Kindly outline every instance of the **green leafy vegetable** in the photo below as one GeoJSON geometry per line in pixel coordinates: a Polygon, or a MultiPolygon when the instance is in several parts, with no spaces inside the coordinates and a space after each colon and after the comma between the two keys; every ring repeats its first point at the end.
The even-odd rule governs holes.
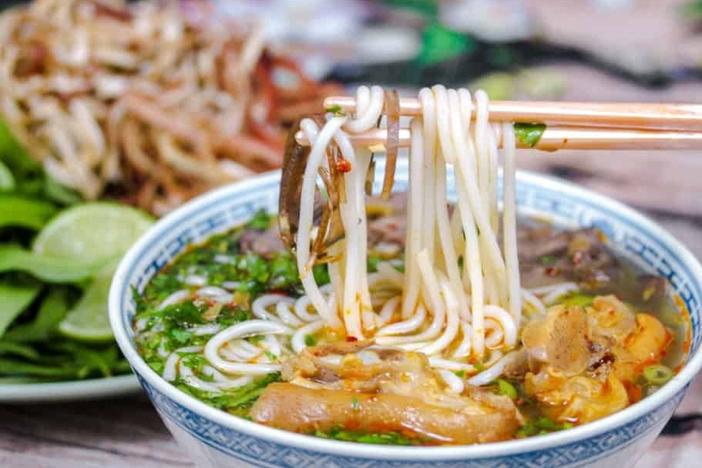
{"type": "Polygon", "coordinates": [[[30,346],[24,344],[11,342],[7,341],[0,341],[0,355],[13,355],[21,357],[30,360],[35,361],[40,359],[40,355],[35,349],[30,346]]]}
{"type": "Polygon", "coordinates": [[[542,123],[514,123],[514,129],[515,135],[518,142],[527,147],[535,147],[540,140],[546,128],[546,125],[542,123]]]}
{"type": "Polygon", "coordinates": [[[57,210],[54,204],[44,201],[31,199],[26,197],[9,194],[0,194],[0,227],[11,226],[22,227],[37,230],[42,228],[51,217],[55,214],[57,210]]]}
{"type": "Polygon", "coordinates": [[[68,291],[64,288],[53,288],[46,296],[42,302],[35,317],[32,321],[20,324],[15,326],[6,332],[3,339],[7,341],[20,342],[40,342],[48,339],[54,334],[59,323],[66,315],[68,308],[68,291]]]}
{"type": "Polygon", "coordinates": [[[422,65],[429,65],[438,63],[455,57],[459,55],[472,52],[475,48],[475,42],[465,35],[447,28],[438,22],[431,22],[424,30],[422,36],[422,44],[420,53],[417,60],[422,65]]]}
{"type": "Polygon", "coordinates": [[[40,291],[42,286],[34,282],[26,282],[24,283],[7,281],[0,282],[0,338],[4,334],[9,325],[32,303],[40,291]]]}
{"type": "MultiPolygon", "coordinates": [[[[5,123],[0,120],[0,383],[26,383],[110,376],[129,372],[129,366],[114,342],[103,345],[85,344],[59,335],[58,330],[59,325],[81,294],[85,282],[93,277],[105,262],[92,262],[90,253],[81,249],[74,258],[59,257],[27,250],[37,240],[31,231],[44,230],[45,224],[56,217],[61,207],[82,201],[78,195],[47,176],[38,162],[34,161],[14,137],[5,123]],[[60,285],[45,283],[66,283],[60,285]]],[[[72,232],[66,238],[80,244],[72,232]]],[[[74,223],[77,229],[90,229],[80,223],[74,223]]]]}
{"type": "Polygon", "coordinates": [[[79,282],[90,278],[103,266],[90,261],[72,261],[62,258],[57,258],[39,255],[15,245],[0,245],[0,272],[21,271],[30,274],[40,280],[52,283],[68,283],[79,282]]]}
{"type": "MultiPolygon", "coordinates": [[[[18,356],[16,352],[14,357],[0,357],[0,376],[18,376],[24,378],[28,377],[43,380],[55,380],[78,379],[93,377],[106,377],[128,371],[129,367],[114,343],[106,347],[92,347],[68,340],[57,340],[35,348],[31,348],[27,345],[15,344],[15,349],[20,349],[19,346],[24,346],[25,356],[18,356]],[[37,354],[31,353],[30,349],[38,349],[37,354]]],[[[2,344],[0,348],[4,347],[8,349],[13,345],[2,344]]]]}

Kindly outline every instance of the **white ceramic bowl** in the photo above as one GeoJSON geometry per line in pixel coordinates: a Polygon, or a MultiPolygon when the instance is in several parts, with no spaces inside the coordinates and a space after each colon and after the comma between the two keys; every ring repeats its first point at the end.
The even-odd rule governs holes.
{"type": "MultiPolygon", "coordinates": [[[[520,215],[541,217],[565,228],[596,226],[606,233],[612,247],[646,270],[664,277],[689,310],[692,326],[692,345],[688,361],[680,373],[653,395],[622,411],[592,423],[557,433],[525,439],[471,446],[427,447],[376,446],[321,439],[274,429],[238,418],[211,407],[181,392],[165,381],[142,360],[134,345],[131,321],[135,311],[131,288],[141,291],[153,276],[188,245],[241,224],[260,208],[275,211],[277,207],[279,173],[275,172],[223,188],[193,200],[160,221],[131,249],[120,265],[112,285],[109,307],[112,326],[119,345],[168,428],[191,457],[201,466],[373,467],[384,466],[490,466],[511,467],[534,466],[631,466],[639,458],[660,432],[683,397],[690,382],[702,365],[700,342],[702,338],[702,267],[688,250],[661,228],[643,216],[615,201],[555,179],[526,173],[518,174],[517,196],[520,215]]],[[[397,175],[396,190],[406,190],[407,166],[399,165],[397,175]]]]}

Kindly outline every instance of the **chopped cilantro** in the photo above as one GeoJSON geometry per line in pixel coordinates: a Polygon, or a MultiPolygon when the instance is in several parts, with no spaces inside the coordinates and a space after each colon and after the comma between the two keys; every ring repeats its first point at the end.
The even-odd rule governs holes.
{"type": "Polygon", "coordinates": [[[259,209],[254,215],[251,219],[246,225],[248,228],[262,231],[267,229],[271,226],[272,216],[268,214],[264,209],[259,209]]]}
{"type": "Polygon", "coordinates": [[[295,258],[290,254],[286,252],[277,255],[269,262],[270,274],[269,285],[272,289],[279,290],[291,290],[297,287],[300,282],[295,258]]]}
{"type": "Polygon", "coordinates": [[[188,301],[183,303],[173,304],[164,308],[157,313],[166,320],[171,321],[179,325],[184,326],[203,323],[204,321],[202,316],[203,310],[197,306],[192,302],[188,301]]]}
{"type": "Polygon", "coordinates": [[[343,441],[382,445],[419,445],[423,442],[418,439],[413,439],[396,432],[374,433],[359,431],[346,430],[336,427],[326,431],[317,430],[312,434],[318,437],[343,441]]]}
{"type": "Polygon", "coordinates": [[[521,438],[537,435],[545,434],[571,428],[575,425],[568,422],[560,423],[556,422],[545,416],[542,416],[529,421],[515,432],[515,436],[521,438]]]}
{"type": "Polygon", "coordinates": [[[216,408],[221,409],[240,416],[244,416],[248,414],[248,410],[255,402],[269,384],[280,381],[280,373],[271,373],[262,378],[251,383],[235,389],[226,390],[222,393],[214,393],[201,390],[191,386],[181,379],[175,380],[174,385],[181,390],[216,408]]]}
{"type": "Polygon", "coordinates": [[[170,340],[177,345],[172,347],[182,346],[188,344],[190,340],[193,336],[192,332],[179,328],[171,328],[167,333],[170,340]]]}

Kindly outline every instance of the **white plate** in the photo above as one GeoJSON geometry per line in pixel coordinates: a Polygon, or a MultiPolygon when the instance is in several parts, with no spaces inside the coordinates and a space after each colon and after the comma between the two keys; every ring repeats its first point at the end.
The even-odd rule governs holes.
{"type": "Polygon", "coordinates": [[[76,381],[41,383],[11,384],[0,384],[0,403],[51,403],[90,399],[96,399],[129,395],[140,392],[141,388],[135,376],[130,374],[121,376],[98,379],[92,379],[76,381]]]}

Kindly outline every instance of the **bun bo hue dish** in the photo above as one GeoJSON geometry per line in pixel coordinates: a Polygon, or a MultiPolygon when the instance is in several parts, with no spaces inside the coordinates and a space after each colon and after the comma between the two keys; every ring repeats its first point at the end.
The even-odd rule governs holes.
{"type": "Polygon", "coordinates": [[[324,117],[305,118],[297,125],[310,146],[298,145],[291,131],[282,180],[278,223],[273,215],[261,211],[246,224],[192,246],[157,274],[139,295],[133,325],[139,350],[148,365],[179,389],[219,409],[268,426],[326,438],[365,443],[405,445],[473,444],[539,435],[584,424],[622,410],[662,387],[683,363],[689,347],[689,322],[685,310],[678,310],[662,279],[644,273],[608,249],[606,237],[595,229],[561,231],[526,217],[517,224],[515,196],[515,149],[519,140],[538,138],[539,126],[527,128],[490,121],[486,93],[435,87],[420,91],[421,113],[410,121],[409,182],[406,193],[392,190],[399,131],[399,99],[378,87],[359,87],[353,114],[331,107],[324,117]],[[371,183],[376,166],[372,148],[352,144],[353,137],[381,125],[387,130],[384,184],[375,192],[371,183]],[[504,173],[498,184],[498,166],[504,173]]]}

